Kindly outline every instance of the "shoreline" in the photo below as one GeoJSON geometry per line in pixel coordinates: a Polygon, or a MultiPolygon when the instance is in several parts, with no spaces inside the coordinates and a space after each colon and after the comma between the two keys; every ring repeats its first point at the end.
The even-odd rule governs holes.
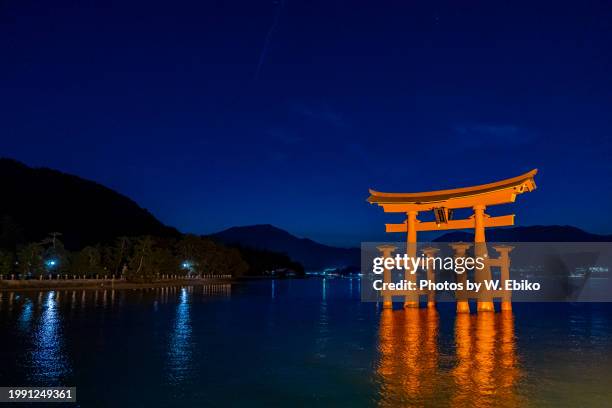
{"type": "Polygon", "coordinates": [[[237,278],[208,278],[206,279],[170,279],[158,280],[150,282],[134,282],[106,279],[89,279],[47,280],[0,280],[0,292],[12,291],[45,290],[84,289],[141,289],[172,286],[200,286],[212,284],[223,284],[236,283],[243,279],[237,278]]]}

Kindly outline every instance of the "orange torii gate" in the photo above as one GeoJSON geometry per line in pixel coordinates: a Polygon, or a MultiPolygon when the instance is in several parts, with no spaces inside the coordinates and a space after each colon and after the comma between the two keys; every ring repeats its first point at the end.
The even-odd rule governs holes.
{"type": "MultiPolygon", "coordinates": [[[[486,207],[510,203],[516,201],[516,196],[525,192],[532,192],[536,187],[534,178],[537,173],[537,168],[520,176],[491,183],[471,187],[416,193],[390,193],[380,192],[370,189],[370,196],[367,201],[373,204],[377,204],[383,208],[385,212],[400,213],[405,213],[407,217],[406,222],[399,224],[386,224],[386,232],[394,232],[407,233],[407,256],[416,257],[417,231],[435,231],[465,229],[475,229],[475,256],[486,257],[485,228],[492,227],[510,226],[514,225],[514,214],[494,217],[485,214],[486,207]],[[452,220],[453,210],[462,208],[472,208],[474,212],[468,219],[452,220]],[[434,211],[435,221],[429,222],[422,222],[417,219],[418,213],[428,211],[434,211]]],[[[493,311],[493,300],[489,299],[478,299],[478,311],[493,311]]],[[[418,292],[406,295],[404,307],[418,307],[418,292]]],[[[490,279],[490,267],[494,264],[490,264],[476,275],[476,280],[490,279]]],[[[457,312],[469,311],[467,300],[457,301],[457,312]]],[[[415,281],[417,276],[406,271],[405,279],[409,281],[415,281]]],[[[385,307],[390,307],[390,301],[387,301],[385,307]]],[[[510,309],[509,300],[506,307],[510,309]]]]}

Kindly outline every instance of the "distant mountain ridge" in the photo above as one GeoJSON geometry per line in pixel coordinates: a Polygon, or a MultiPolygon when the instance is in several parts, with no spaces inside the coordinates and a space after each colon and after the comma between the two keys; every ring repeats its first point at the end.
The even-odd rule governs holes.
{"type": "MultiPolygon", "coordinates": [[[[486,230],[486,240],[489,242],[612,242],[612,235],[603,235],[590,233],[576,227],[555,225],[549,226],[536,225],[536,226],[490,229],[486,230]]],[[[470,242],[474,240],[474,234],[466,231],[455,231],[443,235],[434,240],[434,242],[458,242],[456,241],[470,242]]]]}
{"type": "Polygon", "coordinates": [[[129,198],[95,182],[47,168],[33,168],[15,160],[3,158],[0,161],[0,178],[2,189],[0,205],[0,244],[40,241],[49,233],[57,231],[62,233],[61,239],[67,247],[77,249],[83,246],[106,242],[120,236],[153,235],[163,237],[173,237],[181,235],[176,229],[165,225],[157,219],[148,211],[129,198]]]}
{"type": "MultiPolygon", "coordinates": [[[[149,212],[127,197],[97,183],[47,168],[32,168],[12,159],[0,159],[0,178],[3,193],[0,202],[0,247],[42,240],[48,233],[57,231],[63,234],[60,238],[69,249],[79,249],[86,245],[108,242],[120,236],[150,235],[160,237],[178,237],[182,234],[174,228],[164,225],[149,212]]],[[[304,266],[307,271],[320,270],[324,268],[360,266],[360,248],[342,248],[322,244],[307,238],[300,238],[270,224],[255,225],[234,227],[209,235],[214,239],[227,244],[284,253],[304,266]]],[[[553,225],[491,229],[485,233],[488,242],[612,242],[612,235],[593,234],[571,226],[557,226],[553,225]]],[[[457,231],[443,235],[433,241],[440,242],[473,241],[473,234],[468,231],[457,231]]],[[[402,240],[397,235],[388,240],[402,240]]]]}
{"type": "MultiPolygon", "coordinates": [[[[234,227],[209,235],[214,239],[226,244],[285,253],[294,260],[299,262],[309,271],[332,267],[360,266],[360,248],[339,248],[321,244],[306,238],[299,238],[282,229],[269,224],[255,225],[234,227]]],[[[486,237],[488,242],[605,242],[612,241],[612,235],[601,235],[589,233],[578,228],[570,226],[554,226],[533,226],[486,230],[486,237]]],[[[456,231],[442,235],[433,242],[455,242],[459,241],[470,242],[474,240],[474,234],[466,231],[456,231]]],[[[393,236],[390,240],[398,238],[393,236]]]]}
{"type": "Polygon", "coordinates": [[[269,224],[254,225],[234,227],[209,235],[214,239],[229,245],[238,245],[258,249],[263,249],[285,253],[294,260],[301,263],[307,271],[320,270],[324,268],[354,266],[360,265],[360,248],[339,248],[318,243],[310,239],[297,237],[284,230],[269,224]]]}

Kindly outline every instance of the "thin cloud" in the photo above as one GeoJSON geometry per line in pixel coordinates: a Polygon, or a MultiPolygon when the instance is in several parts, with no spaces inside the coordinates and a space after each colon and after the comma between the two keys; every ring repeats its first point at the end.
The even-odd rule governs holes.
{"type": "Polygon", "coordinates": [[[254,76],[254,79],[257,80],[264,64],[273,35],[279,23],[281,14],[283,10],[284,4],[284,0],[280,0],[280,2],[275,4],[276,10],[274,14],[273,20],[266,34],[261,52],[260,53],[254,76]]]}
{"type": "Polygon", "coordinates": [[[460,137],[462,142],[472,146],[487,146],[503,144],[507,146],[520,146],[534,143],[537,137],[534,131],[509,124],[471,124],[469,125],[454,125],[453,130],[456,137],[460,137]]]}
{"type": "Polygon", "coordinates": [[[265,133],[270,141],[283,144],[284,145],[294,145],[299,144],[303,142],[304,138],[294,132],[281,128],[271,128],[267,130],[266,129],[265,133]]]}
{"type": "Polygon", "coordinates": [[[326,123],[335,127],[342,128],[347,127],[348,123],[342,115],[332,109],[327,105],[323,105],[315,107],[298,104],[292,107],[293,112],[306,118],[326,123]]]}

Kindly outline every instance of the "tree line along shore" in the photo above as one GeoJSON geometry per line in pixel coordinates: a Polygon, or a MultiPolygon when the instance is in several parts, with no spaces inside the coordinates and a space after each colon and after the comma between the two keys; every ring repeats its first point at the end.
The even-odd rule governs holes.
{"type": "Polygon", "coordinates": [[[117,238],[112,243],[87,246],[77,251],[69,251],[63,246],[60,233],[51,233],[48,237],[40,241],[0,249],[0,288],[74,287],[96,287],[103,286],[128,287],[175,282],[182,284],[194,284],[222,279],[261,276],[303,276],[303,267],[290,259],[287,255],[270,251],[223,245],[206,237],[191,235],[183,235],[178,238],[165,238],[146,236],[117,238]]]}

